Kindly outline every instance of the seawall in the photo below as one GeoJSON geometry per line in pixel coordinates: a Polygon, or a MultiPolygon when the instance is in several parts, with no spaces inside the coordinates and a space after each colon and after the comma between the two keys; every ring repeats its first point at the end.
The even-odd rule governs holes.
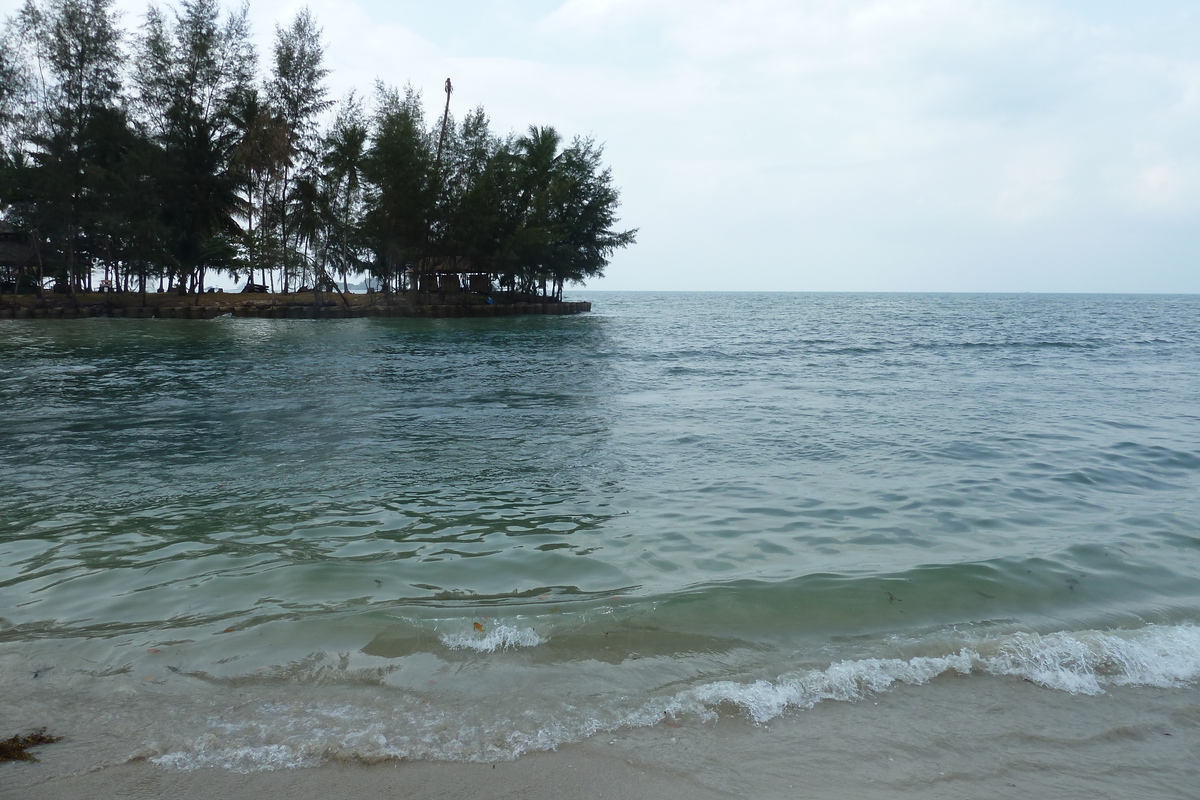
{"type": "Polygon", "coordinates": [[[493,304],[445,304],[429,303],[356,305],[348,306],[339,304],[209,303],[198,305],[130,305],[85,303],[73,304],[69,303],[13,306],[0,304],[0,319],[71,319],[97,317],[182,319],[209,319],[221,316],[249,317],[283,319],[335,319],[364,317],[479,318],[524,315],[567,315],[592,311],[590,302],[558,302],[549,301],[493,304]]]}

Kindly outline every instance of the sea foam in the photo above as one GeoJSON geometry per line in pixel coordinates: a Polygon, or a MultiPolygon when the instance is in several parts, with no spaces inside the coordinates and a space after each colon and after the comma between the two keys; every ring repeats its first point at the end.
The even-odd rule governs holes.
{"type": "MultiPolygon", "coordinates": [[[[549,750],[605,732],[656,725],[667,719],[691,716],[707,722],[734,713],[759,724],[830,701],[854,703],[886,692],[898,685],[920,686],[948,673],[1022,678],[1050,689],[1093,696],[1116,686],[1181,687],[1200,681],[1200,626],[1149,626],[1133,630],[1017,633],[994,636],[962,636],[949,645],[944,638],[891,642],[889,647],[931,653],[909,657],[873,657],[839,660],[821,668],[799,669],[768,680],[713,680],[655,697],[596,694],[587,703],[528,697],[515,706],[497,697],[494,704],[446,706],[424,700],[362,703],[278,702],[260,704],[248,717],[212,719],[203,734],[160,744],[141,756],[163,767],[180,770],[215,767],[244,772],[312,766],[326,761],[438,760],[482,762],[513,759],[530,752],[549,750]]],[[[532,629],[499,625],[484,634],[442,636],[444,646],[485,652],[537,645],[547,641],[532,629]]]]}
{"type": "Polygon", "coordinates": [[[869,658],[836,662],[825,669],[786,674],[773,681],[717,681],[686,689],[666,700],[654,701],[629,718],[630,725],[652,723],[665,714],[675,716],[692,713],[709,720],[715,718],[720,705],[732,705],[760,724],[776,718],[789,709],[806,709],[826,700],[850,702],[885,691],[896,684],[920,685],[948,672],[1020,677],[1049,688],[1077,694],[1102,695],[1105,686],[1129,686],[1178,687],[1200,679],[1200,628],[1192,626],[1151,626],[1136,630],[1107,632],[1018,633],[979,641],[952,654],[908,658],[869,658]]]}
{"type": "Polygon", "coordinates": [[[453,649],[471,649],[481,652],[492,652],[523,647],[533,647],[544,643],[546,639],[542,637],[532,628],[519,628],[503,625],[498,625],[483,633],[457,634],[442,635],[439,640],[447,647],[453,649]]]}

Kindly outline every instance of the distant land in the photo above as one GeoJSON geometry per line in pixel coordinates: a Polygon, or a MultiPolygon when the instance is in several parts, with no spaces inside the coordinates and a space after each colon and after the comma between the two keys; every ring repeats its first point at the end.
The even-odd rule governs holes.
{"type": "Polygon", "coordinates": [[[494,133],[483,107],[452,115],[453,84],[445,80],[445,108],[428,123],[420,91],[379,82],[365,99],[354,92],[337,103],[328,94],[321,29],[307,9],[279,28],[262,70],[252,43],[246,4],[223,13],[216,0],[193,0],[168,11],[152,6],[137,31],[122,30],[113,0],[31,0],[6,22],[0,45],[0,213],[0,289],[5,293],[167,292],[204,293],[215,274],[287,294],[315,287],[328,292],[351,280],[390,292],[424,292],[456,281],[471,291],[561,299],[564,286],[602,275],[612,253],[634,243],[636,231],[618,228],[619,193],[599,145],[589,137],[566,139],[551,126],[530,126],[522,133],[494,133]]]}

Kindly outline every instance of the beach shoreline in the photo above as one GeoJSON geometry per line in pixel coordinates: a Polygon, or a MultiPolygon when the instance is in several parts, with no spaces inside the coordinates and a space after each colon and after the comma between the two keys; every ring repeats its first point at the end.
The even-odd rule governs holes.
{"type": "Polygon", "coordinates": [[[160,797],[193,800],[254,796],[260,800],[304,800],[335,797],[408,798],[556,798],[575,796],[637,799],[651,796],[668,800],[723,798],[734,796],[708,788],[680,773],[630,761],[586,743],[555,752],[532,754],[511,762],[499,762],[494,765],[452,762],[392,762],[377,764],[331,763],[312,768],[243,774],[214,768],[187,772],[164,770],[146,762],[132,762],[81,775],[54,779],[28,790],[0,791],[0,799],[28,797],[30,792],[48,800],[94,796],[114,799],[160,797]]]}
{"type": "Polygon", "coordinates": [[[119,799],[161,797],[197,800],[250,796],[263,800],[316,800],[330,797],[522,799],[543,800],[571,797],[698,799],[737,797],[778,798],[1057,798],[1184,798],[1200,780],[1200,768],[1190,756],[1200,745],[1200,688],[1115,687],[1103,695],[1082,695],[1047,689],[1017,678],[946,676],[923,686],[901,686],[855,703],[828,702],[789,713],[768,725],[757,725],[738,715],[724,715],[715,723],[689,719],[599,734],[585,741],[492,764],[445,761],[330,761],[318,767],[242,773],[222,769],[170,770],[143,759],[80,773],[55,775],[55,745],[38,749],[42,764],[5,765],[0,771],[0,800],[34,797],[52,800],[91,796],[119,799]]]}

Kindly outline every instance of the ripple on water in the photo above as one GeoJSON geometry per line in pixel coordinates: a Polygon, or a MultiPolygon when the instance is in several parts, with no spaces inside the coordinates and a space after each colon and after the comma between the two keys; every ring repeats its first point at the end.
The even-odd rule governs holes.
{"type": "Polygon", "coordinates": [[[1142,564],[1178,558],[1200,534],[1200,404],[1197,308],[1188,298],[806,295],[608,295],[592,315],[536,320],[353,320],[300,324],[280,320],[110,321],[86,328],[65,321],[0,327],[0,402],[13,435],[0,444],[0,464],[13,483],[0,502],[0,542],[11,555],[0,569],[0,598],[16,624],[143,624],[151,618],[270,616],[419,596],[418,584],[475,596],[517,596],[538,586],[562,585],[592,594],[630,586],[656,596],[716,580],[788,580],[814,574],[897,574],[924,564],[978,563],[1065,551],[1086,542],[1142,564]]]}

